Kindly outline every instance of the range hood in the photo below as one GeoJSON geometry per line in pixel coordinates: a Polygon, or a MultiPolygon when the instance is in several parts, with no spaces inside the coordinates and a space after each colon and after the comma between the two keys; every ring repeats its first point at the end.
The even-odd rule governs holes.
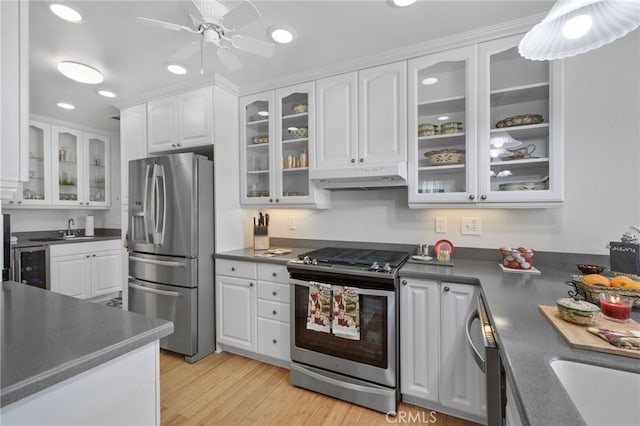
{"type": "Polygon", "coordinates": [[[310,180],[314,183],[317,188],[331,189],[350,188],[396,187],[407,187],[407,162],[398,162],[400,163],[369,166],[355,166],[336,169],[316,169],[310,170],[310,180]]]}

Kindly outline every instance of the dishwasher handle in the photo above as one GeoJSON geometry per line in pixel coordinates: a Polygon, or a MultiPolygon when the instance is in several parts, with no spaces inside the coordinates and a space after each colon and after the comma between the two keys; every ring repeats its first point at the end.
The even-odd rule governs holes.
{"type": "Polygon", "coordinates": [[[466,319],[466,323],[465,330],[467,342],[474,360],[482,372],[486,374],[486,362],[476,347],[471,337],[471,328],[473,321],[480,318],[477,308],[469,313],[466,319]]]}

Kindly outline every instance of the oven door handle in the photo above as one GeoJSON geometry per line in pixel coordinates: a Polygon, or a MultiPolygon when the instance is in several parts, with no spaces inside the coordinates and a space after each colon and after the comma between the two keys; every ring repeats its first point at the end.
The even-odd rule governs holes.
{"type": "MultiPolygon", "coordinates": [[[[350,287],[356,288],[359,295],[376,296],[385,296],[385,297],[389,295],[389,293],[393,293],[393,290],[386,290],[388,291],[380,290],[365,289],[355,286],[345,286],[350,287]]],[[[306,287],[310,287],[310,285],[315,281],[306,281],[290,278],[288,282],[292,285],[298,285],[306,287]]],[[[323,284],[327,284],[318,282],[316,283],[323,284]]],[[[330,283],[326,285],[331,285],[330,283]]]]}
{"type": "Polygon", "coordinates": [[[480,353],[476,347],[471,337],[471,328],[473,321],[481,318],[477,309],[476,309],[469,313],[466,319],[466,323],[465,330],[467,342],[474,360],[483,373],[486,373],[486,364],[485,360],[480,353]]]}

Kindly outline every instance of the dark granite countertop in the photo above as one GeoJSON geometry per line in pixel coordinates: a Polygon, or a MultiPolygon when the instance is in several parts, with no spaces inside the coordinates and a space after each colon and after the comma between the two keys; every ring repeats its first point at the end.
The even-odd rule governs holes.
{"type": "Polygon", "coordinates": [[[173,323],[74,298],[13,282],[2,282],[1,305],[1,321],[2,327],[0,345],[0,408],[51,386],[168,335],[173,332],[173,323]]]}
{"type": "MultiPolygon", "coordinates": [[[[538,305],[555,306],[556,299],[567,296],[568,287],[563,283],[578,272],[566,266],[542,265],[536,267],[542,271],[541,275],[502,272],[497,261],[487,261],[455,259],[455,267],[435,266],[406,263],[400,271],[400,277],[426,278],[480,285],[488,305],[489,314],[495,327],[506,373],[513,387],[518,408],[525,424],[538,425],[580,425],[585,423],[550,366],[549,361],[558,358],[573,360],[608,367],[632,371],[640,373],[640,364],[637,359],[621,356],[573,348],[568,345],[539,310],[538,305]]],[[[640,322],[640,312],[633,310],[632,317],[640,322]]]]}
{"type": "Polygon", "coordinates": [[[292,251],[286,254],[270,256],[265,250],[259,250],[257,251],[252,248],[248,248],[222,252],[212,255],[217,259],[225,259],[243,261],[252,261],[266,263],[285,264],[291,260],[297,258],[298,254],[310,251],[310,248],[288,247],[276,247],[279,248],[288,249],[292,251]]]}
{"type": "Polygon", "coordinates": [[[67,244],[85,242],[91,242],[108,240],[121,239],[121,234],[120,229],[115,229],[97,228],[93,237],[84,237],[84,230],[74,230],[76,238],[64,239],[49,241],[50,240],[42,241],[42,239],[59,238],[63,237],[57,230],[49,231],[12,232],[12,235],[18,238],[18,242],[11,244],[11,248],[18,248],[33,247],[47,245],[67,244]]]}

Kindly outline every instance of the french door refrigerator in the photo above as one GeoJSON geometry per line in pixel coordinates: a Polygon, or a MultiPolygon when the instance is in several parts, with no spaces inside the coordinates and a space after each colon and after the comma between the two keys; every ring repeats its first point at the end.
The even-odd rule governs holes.
{"type": "Polygon", "coordinates": [[[174,322],[174,333],[160,340],[160,347],[184,355],[187,362],[194,362],[215,351],[214,302],[214,248],[213,163],[204,157],[190,153],[181,153],[129,161],[129,278],[128,282],[129,300],[128,310],[174,322]]]}

